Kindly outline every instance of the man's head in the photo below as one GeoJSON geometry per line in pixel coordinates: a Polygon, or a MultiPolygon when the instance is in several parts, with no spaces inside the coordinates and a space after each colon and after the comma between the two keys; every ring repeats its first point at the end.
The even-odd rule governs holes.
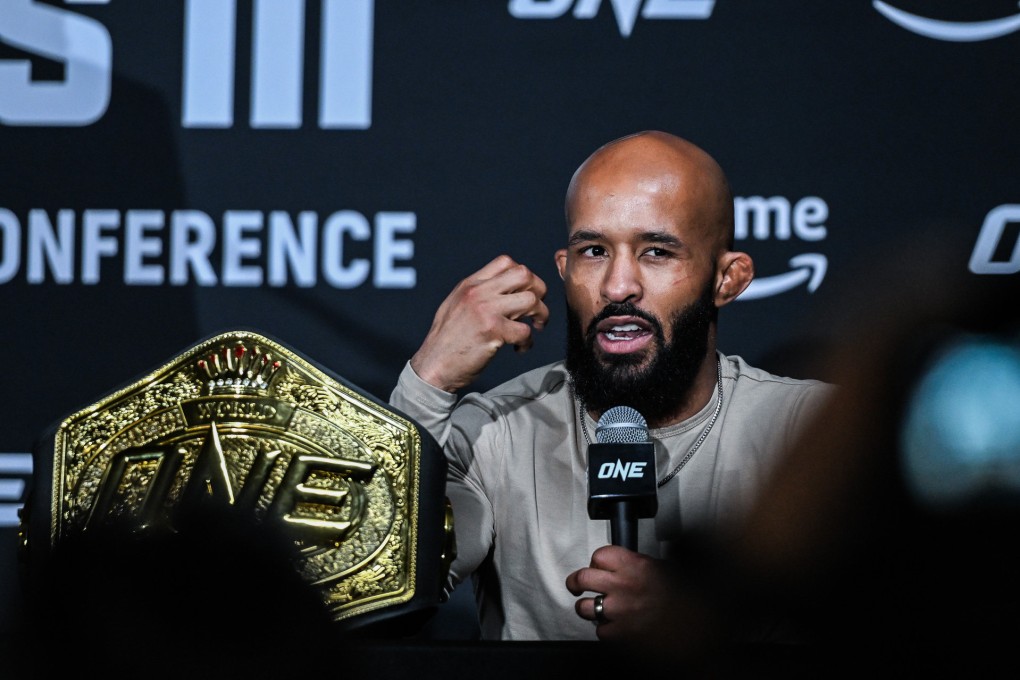
{"type": "Polygon", "coordinates": [[[623,403],[639,410],[653,427],[675,422],[699,409],[710,396],[715,377],[715,342],[717,309],[736,298],[753,278],[753,263],[747,254],[733,251],[733,200],[724,172],[707,153],[684,139],[653,130],[621,138],[599,148],[577,169],[568,187],[565,206],[568,231],[567,247],[556,252],[556,264],[565,284],[568,313],[568,365],[578,393],[592,411],[598,412],[623,403]]]}

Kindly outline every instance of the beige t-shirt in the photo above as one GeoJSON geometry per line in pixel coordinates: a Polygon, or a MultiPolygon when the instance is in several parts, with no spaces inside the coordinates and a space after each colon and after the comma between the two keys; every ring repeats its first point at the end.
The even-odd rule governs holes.
{"type": "MultiPolygon", "coordinates": [[[[594,625],[575,614],[575,598],[564,585],[567,574],[588,564],[595,549],[611,543],[610,521],[589,519],[586,464],[588,446],[565,366],[559,362],[529,371],[482,394],[473,392],[460,399],[421,380],[407,363],[389,402],[425,427],[442,446],[449,463],[446,491],[453,507],[457,554],[451,569],[447,592],[464,579],[475,575],[482,639],[494,640],[596,640],[594,625]]],[[[646,555],[668,557],[671,540],[687,529],[709,530],[735,518],[747,507],[773,465],[833,387],[823,382],[779,377],[748,365],[741,357],[720,355],[724,396],[719,416],[701,445],[676,476],[659,489],[656,517],[638,520],[638,550],[646,555]]],[[[697,414],[674,426],[648,430],[656,451],[656,480],[662,480],[680,463],[710,420],[717,406],[717,392],[697,414]]],[[[589,440],[594,441],[596,422],[584,415],[589,440]]]]}

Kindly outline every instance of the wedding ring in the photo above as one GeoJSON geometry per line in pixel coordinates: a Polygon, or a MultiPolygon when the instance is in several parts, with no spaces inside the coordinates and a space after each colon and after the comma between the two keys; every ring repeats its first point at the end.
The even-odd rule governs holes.
{"type": "Polygon", "coordinates": [[[605,621],[604,614],[604,594],[599,594],[594,599],[594,615],[596,623],[601,623],[605,621]]]}

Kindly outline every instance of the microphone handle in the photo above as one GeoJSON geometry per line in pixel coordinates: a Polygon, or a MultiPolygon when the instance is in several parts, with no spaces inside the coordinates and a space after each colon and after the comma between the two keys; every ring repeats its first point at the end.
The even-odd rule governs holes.
{"type": "Polygon", "coordinates": [[[610,518],[612,544],[621,546],[636,552],[638,544],[638,529],[636,508],[631,502],[625,500],[614,503],[613,512],[610,518]]]}

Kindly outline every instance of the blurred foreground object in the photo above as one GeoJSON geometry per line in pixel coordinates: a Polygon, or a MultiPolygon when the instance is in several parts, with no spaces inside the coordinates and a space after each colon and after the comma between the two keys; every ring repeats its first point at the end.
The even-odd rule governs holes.
{"type": "Polygon", "coordinates": [[[825,371],[841,387],[838,396],[790,451],[731,547],[732,587],[741,592],[739,611],[778,612],[795,622],[804,641],[865,666],[883,659],[916,669],[1016,665],[1012,649],[1020,612],[1020,558],[1011,544],[1020,527],[1020,283],[1018,276],[976,277],[946,274],[965,271],[958,248],[914,253],[913,264],[873,269],[871,277],[833,313],[843,318],[832,326],[836,340],[826,358],[825,371]]]}
{"type": "Polygon", "coordinates": [[[916,672],[989,671],[1000,674],[1019,665],[1013,650],[1020,613],[1020,555],[1012,545],[1020,525],[1020,276],[966,276],[965,248],[946,247],[914,252],[908,264],[897,258],[889,267],[870,265],[820,324],[830,342],[804,356],[803,372],[839,385],[836,395],[785,454],[743,523],[725,535],[689,536],[687,549],[675,559],[674,620],[664,622],[645,650],[665,669],[681,658],[713,670],[726,670],[759,641],[790,669],[810,676],[869,672],[878,667],[916,672]]]}

